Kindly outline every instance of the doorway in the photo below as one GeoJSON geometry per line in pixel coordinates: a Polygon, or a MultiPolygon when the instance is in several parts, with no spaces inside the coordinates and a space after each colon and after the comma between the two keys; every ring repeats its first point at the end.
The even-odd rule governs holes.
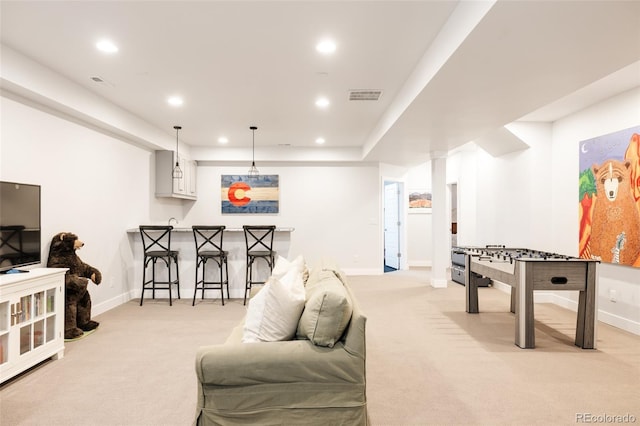
{"type": "Polygon", "coordinates": [[[384,218],[384,272],[392,272],[400,269],[400,261],[401,257],[400,240],[402,222],[401,219],[401,211],[402,183],[393,181],[384,181],[384,210],[383,214],[384,218]]]}
{"type": "Polygon", "coordinates": [[[457,183],[453,183],[448,185],[449,186],[451,201],[451,244],[452,248],[457,246],[457,240],[458,218],[458,207],[457,209],[458,192],[457,183]]]}

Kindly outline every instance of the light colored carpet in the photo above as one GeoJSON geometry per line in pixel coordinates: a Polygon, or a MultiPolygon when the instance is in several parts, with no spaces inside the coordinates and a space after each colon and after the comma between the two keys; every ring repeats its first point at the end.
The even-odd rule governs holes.
{"type": "MultiPolygon", "coordinates": [[[[524,350],[514,345],[514,317],[509,312],[509,295],[492,288],[480,288],[480,314],[465,314],[464,287],[451,282],[447,289],[434,289],[429,286],[428,270],[396,271],[380,276],[354,276],[350,281],[361,307],[367,316],[367,392],[370,417],[373,425],[485,425],[576,424],[577,415],[603,416],[630,415],[640,420],[640,337],[600,323],[597,350],[582,350],[574,345],[575,313],[553,305],[536,304],[536,349],[524,350]]],[[[47,362],[0,387],[0,425],[191,425],[195,414],[196,382],[193,363],[196,349],[201,345],[221,343],[246,312],[241,300],[234,300],[222,307],[219,300],[205,300],[192,307],[189,299],[184,299],[169,307],[166,300],[147,300],[141,308],[134,300],[96,317],[101,324],[95,333],[82,340],[66,343],[65,358],[47,362]]]]}
{"type": "Polygon", "coordinates": [[[388,274],[382,277],[355,277],[351,278],[360,302],[368,316],[367,333],[368,402],[372,423],[379,425],[524,425],[576,424],[577,413],[620,415],[631,414],[640,422],[640,337],[599,323],[598,350],[583,350],[574,345],[576,313],[550,304],[536,304],[536,349],[521,349],[514,344],[514,315],[509,313],[509,295],[493,288],[480,288],[480,314],[465,314],[464,286],[450,283],[446,290],[429,287],[428,274],[412,271],[388,274]]]}
{"type": "Polygon", "coordinates": [[[74,338],[67,339],[66,337],[64,340],[66,342],[72,342],[80,340],[86,338],[92,334],[97,331],[97,329],[93,329],[93,330],[82,332],[84,333],[79,336],[74,338]]]}

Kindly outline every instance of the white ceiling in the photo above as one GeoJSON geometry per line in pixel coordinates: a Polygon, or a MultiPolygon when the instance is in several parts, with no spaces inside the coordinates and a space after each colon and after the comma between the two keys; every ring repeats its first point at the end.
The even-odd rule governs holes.
{"type": "Polygon", "coordinates": [[[362,147],[362,159],[408,165],[427,160],[435,152],[444,152],[493,133],[506,124],[519,119],[551,121],[607,97],[640,85],[640,1],[506,1],[496,2],[412,1],[226,1],[122,1],[89,2],[69,1],[1,1],[1,43],[76,82],[173,136],[176,123],[183,127],[179,138],[188,145],[219,147],[217,140],[221,135],[229,138],[228,148],[251,146],[250,125],[257,125],[256,146],[264,149],[286,145],[321,149],[362,147]],[[384,91],[379,101],[348,101],[348,91],[354,89],[373,89],[384,91]],[[337,41],[337,51],[329,57],[316,53],[315,44],[326,35],[337,41]],[[94,49],[97,39],[108,37],[119,46],[119,52],[108,56],[94,49]],[[182,108],[169,107],[165,100],[174,93],[185,98],[182,108]],[[328,110],[319,110],[313,103],[320,94],[331,100],[328,110]],[[313,141],[321,135],[327,142],[318,148],[313,141]],[[95,83],[90,77],[100,77],[107,83],[95,83]]]}

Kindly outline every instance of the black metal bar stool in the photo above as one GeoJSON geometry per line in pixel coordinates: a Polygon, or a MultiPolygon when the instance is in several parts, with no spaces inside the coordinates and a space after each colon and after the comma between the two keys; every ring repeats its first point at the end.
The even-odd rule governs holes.
{"type": "Polygon", "coordinates": [[[264,284],[266,281],[253,281],[253,264],[258,259],[263,259],[268,265],[272,272],[275,261],[275,252],[273,249],[273,240],[276,226],[253,226],[243,225],[246,245],[246,281],[244,299],[246,305],[247,295],[250,291],[253,284],[264,284]]]}
{"type": "Polygon", "coordinates": [[[171,250],[171,234],[174,226],[158,226],[142,225],[139,227],[141,235],[144,249],[143,278],[143,283],[140,301],[140,307],[143,304],[144,292],[151,290],[153,299],[155,299],[155,294],[156,290],[168,290],[170,306],[172,303],[172,284],[177,287],[178,300],[180,297],[178,257],[179,252],[175,250],[171,250]],[[161,260],[165,265],[167,269],[167,281],[156,281],[156,263],[161,260]],[[150,280],[146,280],[146,272],[147,268],[150,263],[152,264],[152,276],[150,280]],[[172,279],[171,265],[175,263],[175,279],[172,279]]]}
{"type": "Polygon", "coordinates": [[[226,286],[227,292],[227,298],[229,298],[228,269],[228,251],[223,250],[222,246],[224,226],[192,226],[196,248],[196,261],[195,284],[194,294],[192,304],[194,307],[197,291],[202,290],[202,299],[204,299],[205,290],[221,290],[221,295],[222,304],[224,307],[224,286],[226,286]],[[219,281],[206,281],[206,265],[208,260],[213,260],[217,265],[219,269],[219,281]],[[201,266],[202,268],[201,279],[199,279],[199,272],[201,266]]]}

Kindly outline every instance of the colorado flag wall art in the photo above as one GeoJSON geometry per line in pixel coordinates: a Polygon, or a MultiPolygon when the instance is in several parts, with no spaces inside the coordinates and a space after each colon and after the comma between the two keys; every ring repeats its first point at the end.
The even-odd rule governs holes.
{"type": "Polygon", "coordinates": [[[260,175],[256,177],[252,177],[248,175],[221,175],[221,210],[222,214],[271,214],[279,212],[279,175],[260,175]]]}

